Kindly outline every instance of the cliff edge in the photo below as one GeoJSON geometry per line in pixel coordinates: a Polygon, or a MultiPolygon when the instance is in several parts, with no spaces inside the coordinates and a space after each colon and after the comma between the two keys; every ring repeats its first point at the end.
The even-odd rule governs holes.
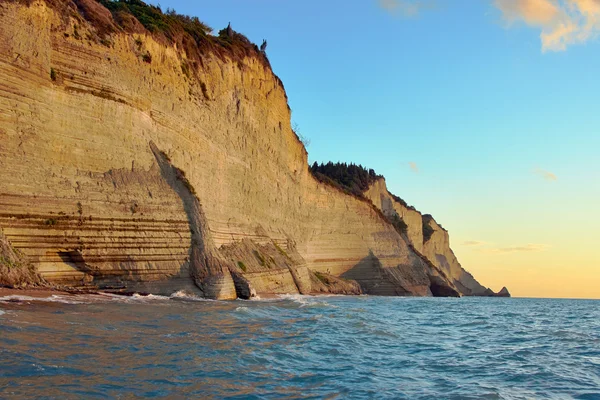
{"type": "Polygon", "coordinates": [[[455,296],[481,293],[482,286],[463,270],[449,248],[448,234],[433,221],[404,209],[386,197],[383,183],[366,193],[371,202],[345,193],[314,178],[308,167],[306,150],[291,128],[287,97],[281,81],[274,75],[264,52],[229,27],[215,35],[197,19],[162,12],[140,1],[52,0],[17,1],[0,0],[0,179],[0,226],[13,247],[31,264],[35,275],[52,284],[77,288],[169,294],[181,289],[215,299],[248,298],[261,293],[364,293],[382,295],[455,296]],[[408,225],[407,233],[399,232],[388,219],[392,208],[408,225]],[[434,232],[424,240],[426,225],[434,232]]]}

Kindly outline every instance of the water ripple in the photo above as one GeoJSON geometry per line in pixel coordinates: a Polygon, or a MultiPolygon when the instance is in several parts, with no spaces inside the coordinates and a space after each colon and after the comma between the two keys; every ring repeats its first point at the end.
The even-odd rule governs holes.
{"type": "Polygon", "coordinates": [[[248,399],[312,398],[451,399],[600,399],[600,301],[512,299],[459,299],[287,296],[275,299],[230,302],[204,301],[181,292],[169,297],[53,296],[42,301],[23,297],[0,297],[0,398],[77,398],[186,397],[248,399]]]}

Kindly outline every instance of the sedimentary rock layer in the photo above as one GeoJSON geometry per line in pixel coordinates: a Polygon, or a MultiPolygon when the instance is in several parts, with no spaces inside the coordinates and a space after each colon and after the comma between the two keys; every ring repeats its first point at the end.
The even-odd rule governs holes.
{"type": "Polygon", "coordinates": [[[282,84],[262,59],[250,56],[236,59],[220,54],[202,53],[200,63],[191,61],[179,47],[157,40],[141,27],[136,34],[116,31],[100,42],[98,28],[87,21],[69,1],[55,1],[73,12],[60,13],[40,0],[27,5],[4,0],[0,4],[0,225],[13,246],[21,251],[47,281],[59,285],[168,293],[184,288],[212,298],[248,297],[252,292],[305,293],[315,291],[357,291],[355,284],[337,285],[345,279],[356,282],[364,293],[391,295],[430,295],[442,285],[453,291],[455,281],[465,285],[463,278],[450,281],[431,269],[417,252],[427,255],[434,264],[455,276],[452,260],[448,269],[436,256],[450,254],[417,239],[423,235],[420,216],[408,210],[402,215],[410,228],[406,239],[367,201],[350,196],[316,181],[308,171],[306,150],[290,127],[290,111],[282,84]],[[324,289],[328,276],[341,279],[324,289]],[[253,253],[271,257],[268,265],[253,253]]]}

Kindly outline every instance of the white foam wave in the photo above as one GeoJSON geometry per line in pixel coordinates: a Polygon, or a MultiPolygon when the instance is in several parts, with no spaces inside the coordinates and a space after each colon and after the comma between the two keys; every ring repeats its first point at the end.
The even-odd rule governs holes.
{"type": "Polygon", "coordinates": [[[68,304],[84,304],[80,301],[76,301],[74,296],[70,296],[52,295],[49,297],[36,297],[20,295],[10,295],[8,296],[0,297],[0,302],[54,302],[68,304]]]}
{"type": "Polygon", "coordinates": [[[131,299],[136,300],[141,300],[145,301],[150,300],[168,300],[171,298],[170,297],[158,295],[149,294],[147,295],[143,295],[136,293],[135,292],[131,298],[131,299]]]}
{"type": "Polygon", "coordinates": [[[330,296],[314,296],[295,294],[285,294],[283,295],[279,295],[278,297],[283,300],[289,300],[299,304],[301,308],[306,307],[338,307],[322,300],[325,297],[332,297],[330,296]]]}
{"type": "Polygon", "coordinates": [[[0,315],[2,315],[6,314],[6,312],[2,310],[0,310],[0,315]]]}
{"type": "Polygon", "coordinates": [[[190,293],[184,290],[180,290],[176,292],[172,294],[171,293],[170,299],[182,300],[193,301],[202,301],[200,302],[209,301],[216,301],[214,300],[208,299],[200,297],[196,295],[190,293]]]}

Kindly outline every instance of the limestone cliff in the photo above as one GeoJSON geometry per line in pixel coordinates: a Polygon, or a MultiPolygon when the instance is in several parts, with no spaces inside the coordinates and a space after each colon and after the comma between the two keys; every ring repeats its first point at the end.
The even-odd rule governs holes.
{"type": "Polygon", "coordinates": [[[211,298],[249,297],[256,293],[360,292],[385,295],[457,295],[469,281],[452,274],[461,267],[446,249],[447,233],[440,228],[431,245],[418,239],[422,236],[421,216],[407,209],[408,236],[403,237],[371,203],[345,194],[314,179],[308,169],[306,150],[290,127],[290,111],[283,85],[271,70],[264,55],[228,30],[224,39],[198,38],[177,30],[170,39],[147,30],[136,18],[118,9],[111,12],[94,0],[42,0],[23,2],[0,0],[0,225],[13,246],[24,254],[43,278],[54,284],[74,287],[164,293],[185,289],[211,298]],[[432,256],[440,250],[449,266],[432,256]]]}
{"type": "MultiPolygon", "coordinates": [[[[384,179],[379,179],[365,192],[365,196],[388,217],[398,216],[406,225],[405,237],[414,248],[416,252],[422,255],[437,268],[452,282],[462,295],[471,296],[492,296],[496,295],[491,289],[486,288],[476,281],[472,275],[463,269],[450,247],[450,243],[448,231],[438,224],[431,215],[423,215],[413,207],[409,206],[402,200],[389,192],[384,179]]],[[[505,287],[497,296],[507,296],[508,292],[505,287]]]]}

